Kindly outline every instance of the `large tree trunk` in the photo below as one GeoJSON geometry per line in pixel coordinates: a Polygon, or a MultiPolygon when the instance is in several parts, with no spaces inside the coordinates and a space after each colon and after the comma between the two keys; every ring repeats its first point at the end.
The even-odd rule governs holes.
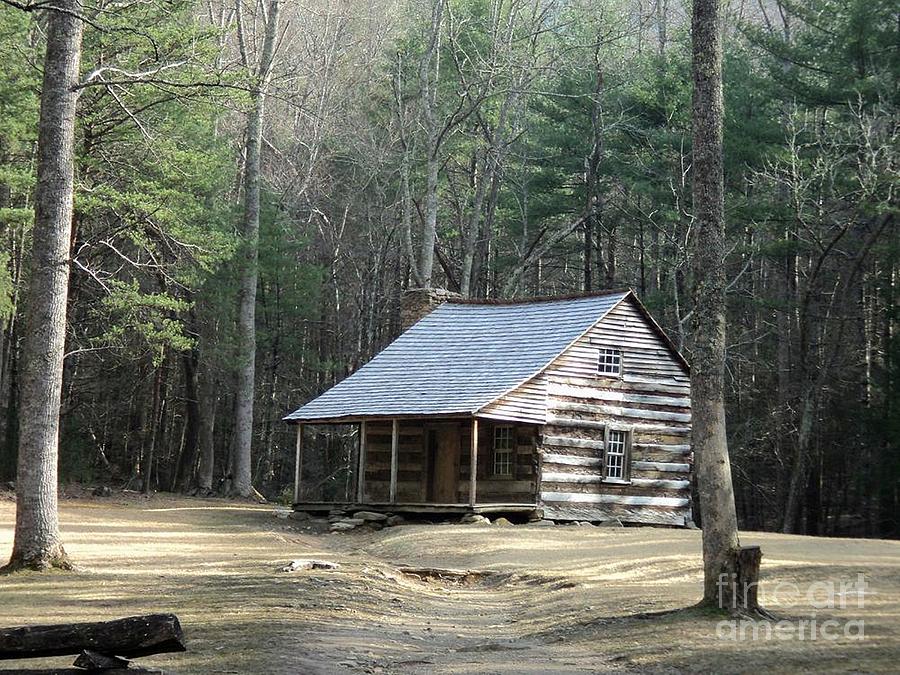
{"type": "Polygon", "coordinates": [[[32,263],[28,291],[28,313],[24,332],[19,425],[20,429],[17,474],[17,512],[14,545],[8,569],[70,567],[59,534],[57,493],[59,415],[64,356],[74,185],[74,131],[83,24],[76,16],[82,6],[74,0],[58,0],[56,7],[48,12],[47,45],[44,69],[38,142],[38,157],[32,263]]]}
{"type": "Polygon", "coordinates": [[[270,0],[268,17],[251,112],[248,120],[244,177],[244,213],[242,233],[242,260],[239,283],[239,300],[237,333],[239,354],[234,407],[233,470],[231,491],[234,495],[246,497],[252,494],[252,465],[251,452],[253,429],[256,337],[255,330],[255,309],[258,274],[258,251],[260,208],[260,183],[262,134],[267,90],[270,82],[279,22],[279,0],[270,0]]]}
{"type": "Polygon", "coordinates": [[[751,599],[739,587],[744,580],[733,576],[741,572],[740,553],[734,495],[727,444],[724,399],[725,332],[726,328],[724,199],[722,127],[723,119],[722,79],[722,32],[720,0],[694,0],[692,25],[693,55],[693,206],[695,217],[692,257],[694,281],[692,399],[693,434],[703,533],[704,591],[703,603],[721,608],[746,607],[751,599]]]}

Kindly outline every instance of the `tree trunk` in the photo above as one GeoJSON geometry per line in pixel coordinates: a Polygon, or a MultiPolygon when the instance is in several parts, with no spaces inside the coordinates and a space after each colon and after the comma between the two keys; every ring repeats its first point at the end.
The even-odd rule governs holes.
{"type": "MultiPolygon", "coordinates": [[[[412,222],[414,206],[410,185],[410,153],[408,148],[404,147],[401,163],[400,173],[401,185],[402,215],[402,224],[401,233],[405,252],[414,284],[419,288],[423,285],[421,279],[418,264],[418,260],[413,250],[412,222]]],[[[402,128],[403,120],[399,123],[402,128]]]]}
{"type": "Polygon", "coordinates": [[[597,218],[600,204],[599,171],[603,150],[603,110],[601,97],[603,85],[603,73],[599,50],[604,38],[598,32],[597,41],[593,56],[593,90],[589,113],[591,128],[591,149],[584,159],[585,201],[583,255],[583,287],[585,292],[593,291],[593,266],[592,255],[595,244],[594,240],[597,230],[597,218]]]}
{"type": "Polygon", "coordinates": [[[255,309],[258,274],[258,252],[260,209],[260,187],[262,135],[267,90],[271,77],[279,20],[279,0],[270,0],[266,29],[257,78],[257,87],[252,96],[253,104],[247,126],[244,180],[244,213],[242,233],[243,250],[239,284],[239,300],[237,333],[239,360],[237,372],[234,411],[233,468],[231,493],[246,498],[252,494],[252,469],[251,448],[252,444],[256,341],[255,326],[255,309]]]}
{"type": "Polygon", "coordinates": [[[490,177],[487,167],[490,160],[488,156],[492,149],[487,147],[480,158],[475,156],[473,181],[475,185],[475,191],[472,208],[468,222],[463,228],[463,257],[460,278],[460,293],[465,298],[472,297],[474,283],[473,274],[480,230],[483,205],[490,177]]]}
{"type": "Polygon", "coordinates": [[[518,91],[513,90],[507,96],[501,105],[496,125],[490,130],[489,141],[483,152],[480,163],[476,155],[474,180],[476,189],[464,244],[460,288],[463,297],[476,297],[477,282],[484,268],[488,267],[488,258],[493,226],[494,214],[499,202],[501,171],[505,156],[505,134],[508,124],[510,112],[516,108],[519,97],[518,91]]]}
{"type": "Polygon", "coordinates": [[[433,270],[438,204],[437,196],[440,161],[439,155],[441,140],[437,125],[437,79],[439,68],[438,56],[441,29],[444,11],[444,0],[436,0],[433,6],[429,44],[420,64],[419,73],[423,119],[427,141],[426,183],[424,224],[418,265],[419,279],[423,287],[431,287],[433,270]]]}
{"type": "Polygon", "coordinates": [[[437,148],[429,149],[427,164],[426,179],[425,212],[425,221],[420,252],[419,268],[422,287],[429,288],[432,284],[432,280],[434,257],[434,248],[436,240],[436,232],[437,210],[438,206],[437,197],[439,162],[437,155],[437,148]]]}
{"type": "Polygon", "coordinates": [[[143,438],[142,475],[142,494],[149,494],[152,490],[153,469],[156,456],[157,441],[161,424],[161,407],[164,372],[164,366],[162,362],[156,369],[154,376],[153,393],[151,401],[151,411],[149,420],[144,416],[143,438]]]}
{"type": "Polygon", "coordinates": [[[815,397],[812,391],[808,390],[804,394],[798,433],[796,460],[792,470],[791,477],[787,491],[782,528],[783,533],[799,533],[799,518],[802,498],[809,475],[810,446],[816,409],[815,397]]]}
{"type": "Polygon", "coordinates": [[[725,243],[722,127],[723,117],[722,81],[722,30],[720,0],[694,0],[692,23],[693,63],[693,206],[695,217],[692,257],[694,279],[692,401],[694,452],[703,529],[704,586],[703,604],[721,608],[745,608],[755,596],[750,597],[734,584],[741,569],[736,513],[725,426],[724,389],[726,298],[725,293],[725,243]]]}
{"type": "Polygon", "coordinates": [[[0,441],[5,456],[6,472],[11,480],[15,475],[17,462],[18,430],[18,370],[17,365],[19,350],[11,347],[18,341],[18,324],[11,322],[9,341],[10,345],[8,356],[5,364],[8,374],[5,380],[5,388],[0,394],[5,400],[5,406],[2,437],[0,441]]]}
{"type": "Polygon", "coordinates": [[[215,465],[215,424],[219,399],[218,390],[219,384],[217,376],[221,369],[214,346],[219,338],[219,319],[215,310],[210,306],[203,304],[198,306],[199,344],[198,382],[199,410],[199,465],[196,477],[196,486],[200,495],[207,496],[212,493],[215,465]]]}
{"type": "Polygon", "coordinates": [[[606,288],[614,288],[616,284],[617,266],[617,245],[616,226],[614,223],[610,223],[607,228],[608,234],[606,251],[605,274],[606,288]]]}
{"type": "MultiPolygon", "coordinates": [[[[795,355],[798,350],[794,346],[799,330],[797,311],[799,304],[796,279],[797,262],[796,254],[791,253],[785,256],[783,268],[779,266],[773,272],[776,276],[777,291],[781,307],[777,314],[776,321],[777,330],[776,341],[777,385],[774,443],[776,456],[782,469],[776,481],[776,498],[783,515],[789,489],[791,444],[792,429],[796,423],[794,412],[795,403],[793,399],[797,390],[798,375],[795,371],[795,355]]],[[[794,234],[788,229],[784,235],[787,241],[793,240],[794,234]]]]}
{"type": "Polygon", "coordinates": [[[32,264],[28,290],[28,314],[24,331],[19,425],[20,429],[17,472],[17,511],[14,546],[7,569],[69,567],[59,532],[57,495],[59,414],[63,372],[74,187],[74,146],[75,116],[83,24],[77,17],[82,5],[74,0],[59,0],[54,9],[48,11],[47,48],[44,66],[38,139],[38,156],[32,264]]]}
{"type": "Polygon", "coordinates": [[[585,219],[584,224],[583,247],[583,288],[584,292],[589,293],[593,290],[592,274],[593,270],[592,253],[594,246],[594,215],[588,214],[585,219]]]}
{"type": "Polygon", "coordinates": [[[195,349],[181,355],[184,374],[185,408],[185,415],[184,448],[179,457],[174,488],[181,492],[186,492],[190,489],[199,454],[200,415],[198,385],[198,367],[199,355],[195,349]]]}
{"type": "Polygon", "coordinates": [[[214,475],[215,459],[215,420],[217,412],[217,396],[215,390],[216,384],[212,379],[211,369],[207,364],[205,376],[201,381],[200,416],[200,461],[197,478],[197,486],[201,495],[206,496],[212,492],[214,475]]]}
{"type": "Polygon", "coordinates": [[[665,56],[667,44],[668,0],[656,0],[655,8],[656,14],[658,42],[658,54],[661,58],[665,56]]]}

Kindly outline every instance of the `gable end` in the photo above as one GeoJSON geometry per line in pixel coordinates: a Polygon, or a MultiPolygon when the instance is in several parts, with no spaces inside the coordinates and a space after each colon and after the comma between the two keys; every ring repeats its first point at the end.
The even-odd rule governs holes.
{"type": "Polygon", "coordinates": [[[624,297],[599,318],[581,335],[537,373],[480,409],[476,414],[481,417],[544,424],[546,420],[548,381],[563,378],[597,378],[597,355],[600,348],[616,348],[622,351],[622,377],[653,377],[683,381],[689,377],[689,365],[633,292],[629,291],[624,297]]]}

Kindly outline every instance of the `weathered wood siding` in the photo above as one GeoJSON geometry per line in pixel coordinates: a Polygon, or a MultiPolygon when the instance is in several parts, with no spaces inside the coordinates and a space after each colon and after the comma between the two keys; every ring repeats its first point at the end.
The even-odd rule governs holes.
{"type": "Polygon", "coordinates": [[[480,417],[524,422],[535,424],[543,424],[546,416],[546,377],[541,373],[485,407],[478,413],[480,417]]]}
{"type": "Polygon", "coordinates": [[[690,491],[691,452],[690,447],[691,410],[689,377],[632,302],[626,299],[546,369],[547,415],[543,434],[541,492],[546,518],[600,520],[616,517],[627,522],[683,525],[691,518],[690,491]],[[603,479],[604,428],[608,427],[631,431],[630,463],[626,470],[627,482],[610,482],[603,479]],[[603,346],[622,350],[622,377],[597,377],[597,348],[603,346]]]}
{"type": "MultiPolygon", "coordinates": [[[[411,503],[425,502],[426,498],[426,461],[424,427],[422,420],[401,420],[399,426],[397,501],[411,503]]],[[[364,502],[388,502],[390,495],[392,425],[390,421],[367,422],[367,440],[365,469],[364,502]]]]}
{"type": "MultiPolygon", "coordinates": [[[[539,427],[532,425],[518,425],[514,427],[515,447],[514,473],[512,477],[496,478],[492,476],[494,423],[483,419],[479,425],[478,467],[476,493],[477,503],[536,503],[537,447],[540,436],[539,427]]],[[[428,479],[428,434],[433,425],[426,420],[400,420],[399,437],[397,503],[427,503],[428,479]]],[[[390,491],[392,425],[390,421],[367,423],[367,442],[365,468],[364,501],[370,503],[389,502],[390,491]]],[[[468,502],[471,420],[462,420],[451,425],[460,436],[460,465],[456,488],[455,504],[468,502]]]]}
{"type": "MultiPolygon", "coordinates": [[[[536,451],[540,436],[539,427],[530,425],[516,425],[513,430],[515,439],[514,448],[513,475],[509,477],[493,477],[493,443],[495,423],[485,420],[480,420],[478,437],[476,503],[537,503],[536,481],[538,456],[536,451]]],[[[463,450],[461,461],[460,502],[467,502],[469,492],[471,423],[461,429],[463,450]]]]}

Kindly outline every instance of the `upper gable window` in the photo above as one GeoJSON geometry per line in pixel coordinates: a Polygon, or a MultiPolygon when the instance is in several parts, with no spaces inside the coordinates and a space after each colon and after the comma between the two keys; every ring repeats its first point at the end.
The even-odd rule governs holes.
{"type": "Polygon", "coordinates": [[[607,376],[620,376],[622,369],[622,357],[621,350],[616,348],[600,348],[598,351],[598,375],[607,376]]]}

